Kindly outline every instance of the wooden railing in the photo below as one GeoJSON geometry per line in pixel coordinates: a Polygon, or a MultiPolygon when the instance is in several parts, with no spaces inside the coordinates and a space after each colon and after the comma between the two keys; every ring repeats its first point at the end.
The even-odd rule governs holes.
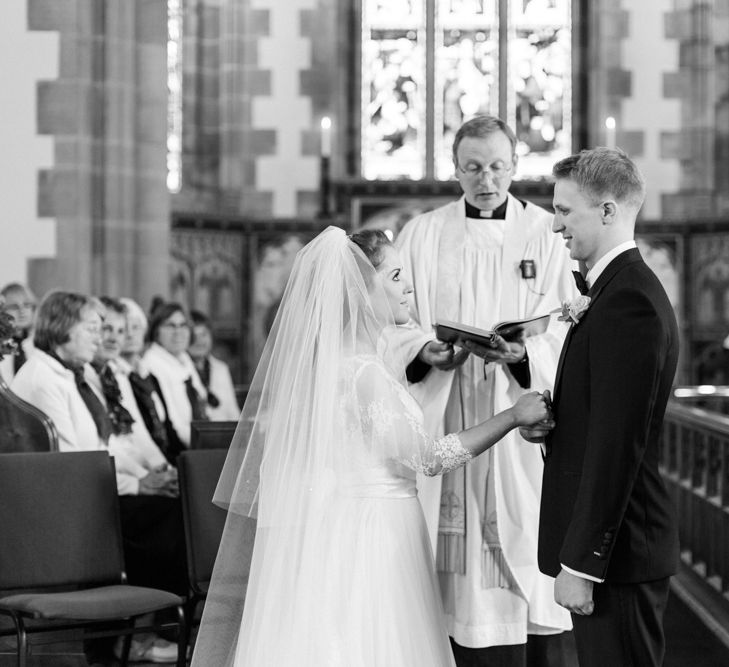
{"type": "Polygon", "coordinates": [[[663,431],[661,461],[662,473],[672,493],[678,512],[682,561],[723,596],[729,593],[729,417],[702,409],[688,406],[672,401],[668,406],[663,431]]]}

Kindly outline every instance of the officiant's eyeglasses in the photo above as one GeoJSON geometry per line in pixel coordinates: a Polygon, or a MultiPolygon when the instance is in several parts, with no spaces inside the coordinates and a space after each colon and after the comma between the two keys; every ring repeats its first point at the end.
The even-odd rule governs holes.
{"type": "Polygon", "coordinates": [[[469,178],[480,179],[487,172],[492,178],[497,179],[504,177],[513,169],[513,164],[505,164],[502,162],[498,161],[488,166],[483,166],[477,163],[469,162],[464,168],[457,164],[457,169],[468,176],[469,178]]]}

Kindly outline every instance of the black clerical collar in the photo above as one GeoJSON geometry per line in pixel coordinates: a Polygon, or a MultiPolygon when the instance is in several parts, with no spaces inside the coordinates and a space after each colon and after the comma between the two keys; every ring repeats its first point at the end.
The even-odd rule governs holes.
{"type": "Polygon", "coordinates": [[[476,219],[488,219],[505,220],[506,212],[508,201],[507,197],[501,205],[491,211],[482,210],[472,205],[465,199],[465,210],[467,218],[476,219]]]}

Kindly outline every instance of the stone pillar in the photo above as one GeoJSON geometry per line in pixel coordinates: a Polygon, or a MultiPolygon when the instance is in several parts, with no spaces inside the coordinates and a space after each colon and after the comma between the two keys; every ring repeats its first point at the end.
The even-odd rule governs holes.
{"type": "Polygon", "coordinates": [[[58,79],[38,84],[38,132],[55,137],[55,165],[39,175],[39,212],[57,220],[57,257],[31,267],[31,283],[41,290],[56,286],[88,293],[134,297],[145,307],[153,294],[167,294],[169,266],[169,197],[166,186],[166,133],[167,104],[166,77],[167,11],[166,0],[29,0],[29,28],[39,30],[58,30],[60,37],[60,70],[58,79]]]}
{"type": "Polygon", "coordinates": [[[223,73],[221,69],[221,0],[189,0],[184,2],[182,68],[183,74],[182,91],[183,95],[182,124],[183,142],[181,194],[173,198],[178,209],[189,211],[215,210],[219,204],[220,192],[219,173],[221,145],[221,120],[219,98],[223,73]]]}
{"type": "Polygon", "coordinates": [[[249,0],[225,2],[221,10],[221,75],[220,98],[221,142],[220,180],[223,206],[229,210],[255,216],[271,216],[273,209],[273,196],[269,187],[257,187],[257,161],[260,156],[274,154],[276,146],[276,130],[272,128],[254,129],[252,117],[252,102],[257,96],[271,96],[271,71],[259,65],[259,44],[270,34],[270,9],[253,7],[249,0]]]}

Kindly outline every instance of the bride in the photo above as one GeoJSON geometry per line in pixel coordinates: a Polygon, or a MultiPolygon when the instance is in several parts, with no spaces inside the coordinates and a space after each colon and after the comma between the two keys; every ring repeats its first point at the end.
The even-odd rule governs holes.
{"type": "Polygon", "coordinates": [[[214,500],[230,509],[192,660],[195,666],[308,667],[439,667],[455,665],[445,627],[430,543],[415,487],[416,471],[432,476],[452,470],[485,451],[516,426],[551,422],[546,398],[535,392],[522,396],[513,407],[472,428],[434,441],[423,429],[421,408],[406,388],[404,366],[397,354],[393,328],[409,321],[408,298],[412,290],[395,249],[381,231],[362,231],[348,238],[342,230],[331,226],[299,252],[273,327],[256,374],[214,500]],[[252,555],[249,547],[254,526],[248,517],[258,518],[252,555]]]}

